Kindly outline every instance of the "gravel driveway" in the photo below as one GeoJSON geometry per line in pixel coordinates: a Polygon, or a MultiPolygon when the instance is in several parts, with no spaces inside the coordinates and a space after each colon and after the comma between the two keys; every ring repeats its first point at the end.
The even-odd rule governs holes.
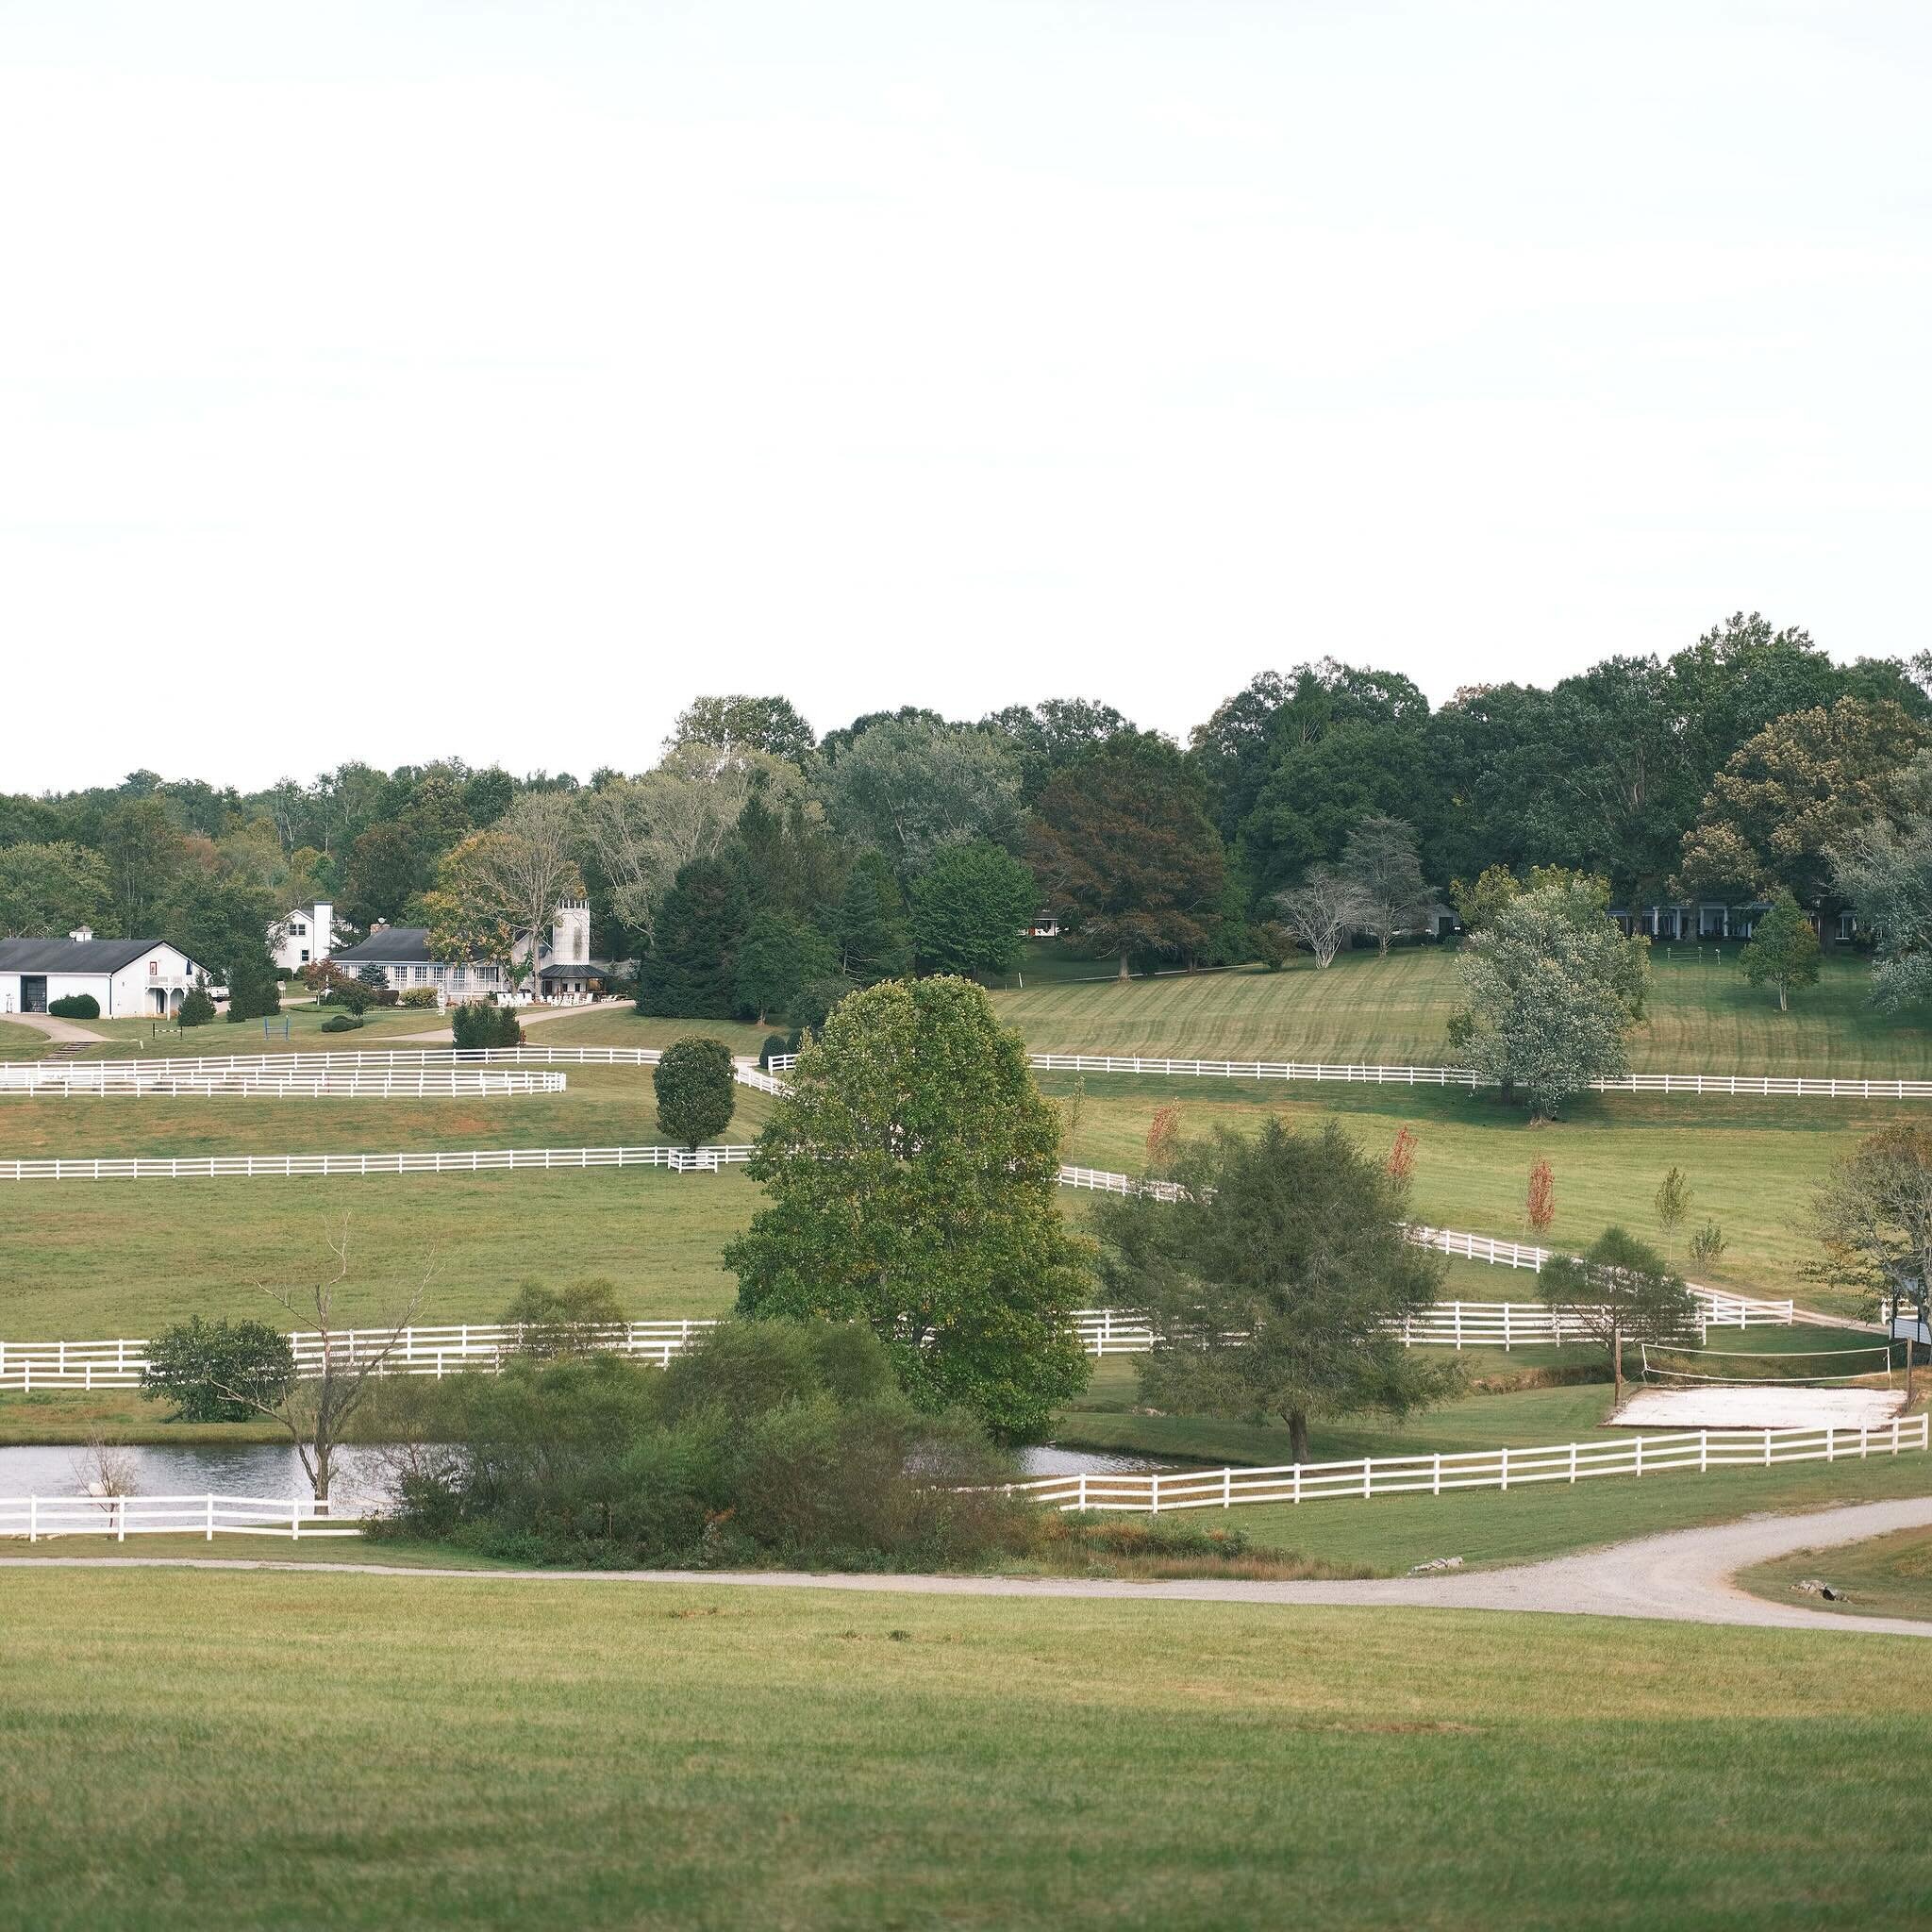
{"type": "Polygon", "coordinates": [[[919,1595],[969,1595],[1484,1609],[1625,1617],[1864,1634],[1888,1633],[1932,1638],[1932,1622],[1834,1615],[1750,1597],[1728,1581],[1740,1570],[1793,1553],[1932,1524],[1932,1497],[1880,1502],[1673,1532],[1536,1564],[1484,1572],[1363,1581],[1278,1582],[1207,1579],[1141,1582],[1106,1579],[743,1573],[510,1571],[437,1571],[388,1565],[186,1557],[3,1557],[0,1567],[173,1567],[187,1564],[225,1569],[297,1570],[441,1581],[482,1575],[492,1581],[677,1583],[724,1588],[801,1588],[919,1595]]]}

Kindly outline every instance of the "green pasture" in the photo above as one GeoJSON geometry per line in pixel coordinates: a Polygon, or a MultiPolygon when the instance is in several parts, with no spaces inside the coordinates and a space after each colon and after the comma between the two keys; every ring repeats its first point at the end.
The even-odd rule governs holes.
{"type": "Polygon", "coordinates": [[[141,1336],[189,1315],[281,1317],[257,1285],[261,1280],[299,1288],[332,1267],[325,1239],[348,1223],[352,1274],[338,1298],[339,1316],[366,1324],[383,1320],[426,1276],[418,1321],[494,1321],[522,1279],[611,1278],[634,1319],[716,1314],[733,1297],[736,1283],[719,1265],[722,1245],[750,1222],[758,1192],[741,1173],[675,1174],[655,1169],[593,1170],[312,1179],[0,1184],[0,1333],[12,1340],[141,1336]]]}
{"type": "Polygon", "coordinates": [[[1932,1903],[1932,1858],[1911,1767],[1927,1749],[1932,1644],[1874,1637],[1853,1656],[1834,1635],[1471,1613],[890,1595],[506,1579],[217,1572],[18,1570],[2,1577],[9,1640],[0,1650],[0,1813],[15,1823],[0,1868],[0,1913],[39,1932],[206,1932],[224,1925],[541,1927],[1232,1927],[1867,1926],[1922,1924],[1932,1903]]]}
{"type": "MultiPolygon", "coordinates": [[[[1820,1251],[1802,1223],[1807,1204],[1837,1160],[1860,1139],[1916,1105],[1605,1095],[1578,1101],[1562,1122],[1537,1125],[1494,1097],[1434,1089],[1303,1086],[1134,1076],[1041,1075],[1042,1088],[1074,1108],[1070,1157],[1079,1164],[1124,1172],[1144,1172],[1146,1133],[1162,1105],[1178,1104],[1183,1133],[1207,1133],[1219,1124],[1248,1132],[1271,1110],[1305,1128],[1333,1115],[1366,1150],[1384,1154],[1406,1124],[1418,1138],[1413,1210],[1424,1222],[1503,1239],[1580,1250],[1611,1224],[1665,1245],[1655,1222],[1653,1196],[1667,1169],[1679,1166],[1692,1190],[1692,1211],[1677,1237],[1677,1257],[1694,1278],[1741,1292],[1783,1296],[1836,1313],[1865,1313],[1859,1295],[1807,1276],[1820,1251]],[[1551,1163],[1557,1217],[1547,1235],[1532,1237],[1523,1218],[1529,1169],[1538,1158],[1551,1163]],[[1683,1243],[1707,1216],[1720,1222],[1729,1245],[1718,1264],[1690,1267],[1683,1243]]],[[[1527,1282],[1512,1298],[1534,1298],[1527,1282]]]]}
{"type": "MultiPolygon", "coordinates": [[[[1380,959],[1371,950],[1343,954],[1324,972],[1306,959],[1275,974],[1257,968],[1099,983],[1029,977],[1025,988],[994,992],[995,1009],[1039,1051],[1222,1058],[1288,1059],[1437,1065],[1453,1061],[1445,1028],[1460,994],[1455,948],[1402,948],[1380,959]]],[[[1860,957],[1828,958],[1819,985],[1794,995],[1790,1011],[1780,1013],[1774,991],[1748,987],[1730,950],[1719,961],[1669,960],[1654,947],[1647,1021],[1631,1041],[1631,1065],[1641,1072],[1708,1072],[1852,1077],[1932,1076],[1932,1028],[1914,1016],[1884,1014],[1868,1005],[1869,967],[1860,957]]]]}
{"type": "Polygon", "coordinates": [[[1836,1615],[1902,1617],[1932,1620],[1932,1532],[1922,1528],[1902,1531],[1853,1544],[1802,1552],[1741,1572],[1736,1580],[1743,1589],[1771,1600],[1836,1615]],[[1832,1601],[1794,1588],[1801,1580],[1822,1580],[1842,1595],[1832,1601]]]}

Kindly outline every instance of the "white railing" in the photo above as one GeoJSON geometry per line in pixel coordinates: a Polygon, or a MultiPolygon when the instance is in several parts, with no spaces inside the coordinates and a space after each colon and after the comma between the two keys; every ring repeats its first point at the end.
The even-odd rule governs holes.
{"type": "Polygon", "coordinates": [[[62,1097],[442,1098],[525,1095],[565,1091],[568,1077],[560,1073],[445,1069],[388,1070],[346,1068],[293,1073],[181,1073],[165,1061],[140,1067],[66,1062],[49,1066],[31,1063],[0,1064],[0,1091],[62,1097]]]}
{"type": "Polygon", "coordinates": [[[783,1095],[791,1091],[789,1083],[763,1071],[754,1062],[735,1062],[734,1067],[734,1079],[739,1083],[771,1095],[783,1095]]]}
{"type": "Polygon", "coordinates": [[[1389,1066],[1362,1063],[1334,1064],[1103,1055],[1034,1053],[1028,1056],[1029,1064],[1035,1071],[1115,1074],[1148,1074],[1176,1076],[1261,1080],[1345,1082],[1415,1086],[1465,1086],[1474,1089],[1483,1079],[1473,1070],[1435,1066],[1389,1066]]]}
{"type": "Polygon", "coordinates": [[[1435,1495],[1460,1490],[1511,1488],[1607,1475],[1640,1475],[1819,1460],[1835,1461],[1926,1449],[1928,1417],[1923,1413],[1875,1426],[1690,1432],[1539,1446],[1254,1468],[1141,1474],[1083,1473],[1010,1486],[1010,1491],[1062,1510],[1103,1509],[1141,1513],[1421,1493],[1435,1495]]]}
{"type": "Polygon", "coordinates": [[[472,1150],[358,1154],[250,1155],[174,1158],[66,1158],[0,1161],[0,1182],[48,1180],[285,1178],[658,1166],[677,1173],[714,1172],[750,1160],[751,1145],[705,1145],[693,1150],[675,1146],[646,1146],[472,1150]]]}
{"type": "MultiPolygon", "coordinates": [[[[1540,1273],[1556,1252],[1528,1243],[1494,1240],[1464,1231],[1412,1224],[1408,1231],[1410,1241],[1455,1257],[1540,1273]]],[[[1718,1325],[1790,1324],[1795,1317],[1792,1301],[1741,1296],[1694,1284],[1687,1284],[1700,1306],[1700,1323],[1718,1325]]],[[[1058,1178],[1061,1186],[1130,1197],[1146,1196],[1172,1203],[1183,1192],[1177,1184],[1137,1177],[1124,1174],[1076,1167],[1061,1167],[1058,1178]]],[[[1469,1305],[1514,1307],[1524,1310],[1525,1324],[1542,1305],[1469,1305]]]]}
{"type": "Polygon", "coordinates": [[[474,1049],[352,1049],[275,1054],[168,1058],[158,1056],[133,1060],[0,1061],[0,1091],[31,1091],[37,1078],[161,1076],[192,1079],[231,1076],[298,1077],[353,1070],[393,1074],[411,1069],[431,1070],[478,1067],[606,1066],[655,1066],[663,1057],[660,1049],[632,1047],[525,1044],[520,1046],[474,1049]]]}
{"type": "Polygon", "coordinates": [[[52,1496],[0,1497],[0,1537],[24,1537],[29,1543],[62,1536],[107,1536],[122,1541],[129,1535],[199,1535],[210,1542],[217,1534],[287,1534],[293,1539],[359,1537],[359,1519],[352,1507],[332,1514],[309,1498],[269,1499],[206,1494],[188,1496],[52,1496]]]}
{"type": "MultiPolygon", "coordinates": [[[[1474,1070],[1456,1067],[1213,1059],[1108,1055],[1034,1053],[1027,1057],[1035,1071],[1157,1074],[1164,1076],[1475,1088],[1496,1083],[1474,1070]]],[[[1592,1091],[1769,1097],[1874,1099],[1932,1098],[1932,1080],[1776,1076],[1708,1074],[1636,1074],[1588,1081],[1592,1091]]]]}

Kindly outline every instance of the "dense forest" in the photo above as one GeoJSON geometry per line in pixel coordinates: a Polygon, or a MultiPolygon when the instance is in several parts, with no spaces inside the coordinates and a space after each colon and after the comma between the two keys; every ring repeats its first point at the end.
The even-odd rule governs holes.
{"type": "Polygon", "coordinates": [[[999,972],[1030,916],[1050,908],[1077,945],[1120,960],[1216,962],[1317,941],[1324,889],[1349,884],[1337,936],[1399,937],[1422,894],[1469,893],[1484,871],[1556,866],[1601,875],[1618,899],[1758,898],[1788,889],[1808,907],[1902,885],[1899,869],[1928,803],[1920,749],[1932,740],[1932,658],[1834,660],[1806,633],[1739,614],[1671,657],[1611,658],[1548,689],[1514,684],[1465,688],[1437,708],[1407,676],[1324,659],[1257,675],[1176,744],[1096,700],[1051,701],[957,722],[916,708],[867,714],[819,738],[784,697],[701,697],[644,769],[518,776],[449,759],[386,772],[358,763],[255,792],[138,771],[116,788],[0,799],[0,933],[159,936],[224,972],[258,947],[267,923],[294,905],[329,897],[349,925],[416,924],[486,951],[563,890],[589,895],[598,955],[641,961],[645,996],[658,1011],[778,1016],[810,981],[876,979],[912,969],[999,972]]]}

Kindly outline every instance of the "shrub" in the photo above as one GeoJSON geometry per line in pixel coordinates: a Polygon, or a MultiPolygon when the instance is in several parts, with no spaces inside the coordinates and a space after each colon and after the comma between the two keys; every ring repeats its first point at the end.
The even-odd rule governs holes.
{"type": "Polygon", "coordinates": [[[360,1028],[366,1024],[359,1014],[345,1011],[333,1014],[321,1023],[320,1031],[329,1033],[341,1033],[360,1028]]]}
{"type": "Polygon", "coordinates": [[[682,1038],[666,1050],[652,1074],[660,1130],[691,1149],[723,1133],[735,1112],[735,1082],[730,1050],[723,1041],[703,1035],[682,1038]]]}
{"type": "Polygon", "coordinates": [[[768,1035],[761,1046],[758,1062],[760,1067],[767,1070],[774,1056],[788,1054],[791,1050],[787,1036],[774,1033],[768,1035]]]}
{"type": "Polygon", "coordinates": [[[142,1384],[144,1392],[170,1398],[176,1407],[172,1420],[198,1423],[244,1421],[259,1413],[257,1404],[273,1405],[285,1395],[294,1380],[294,1361],[289,1339],[266,1324],[249,1320],[207,1322],[198,1316],[164,1329],[148,1342],[142,1384]]]}
{"type": "Polygon", "coordinates": [[[1707,1220],[1691,1237],[1689,1243],[1689,1254],[1692,1262],[1700,1266],[1710,1266],[1719,1261],[1728,1245],[1720,1224],[1713,1220],[1707,1220]]]}
{"type": "Polygon", "coordinates": [[[317,995],[320,1003],[340,1006],[351,1012],[359,1014],[375,1002],[373,990],[358,979],[352,978],[332,962],[325,960],[312,963],[299,970],[301,978],[317,995]]]}
{"type": "Polygon", "coordinates": [[[603,1343],[610,1329],[623,1327],[626,1319],[613,1282],[606,1278],[595,1278],[558,1287],[533,1279],[525,1280],[502,1316],[502,1324],[519,1329],[516,1352],[539,1359],[594,1352],[603,1343]]]}
{"type": "Polygon", "coordinates": [[[273,962],[264,946],[258,942],[242,948],[228,966],[228,1019],[235,1022],[277,1014],[280,1010],[280,984],[273,962]]]}
{"type": "Polygon", "coordinates": [[[522,1045],[524,1035],[514,1010],[488,1001],[469,1001],[451,1007],[450,1015],[455,1046],[463,1050],[483,1050],[522,1045]]]}
{"type": "Polygon", "coordinates": [[[1255,955],[1269,973],[1280,972],[1293,953],[1296,942],[1286,927],[1274,921],[1255,924],[1250,930],[1251,942],[1255,955]]]}
{"type": "Polygon", "coordinates": [[[82,993],[64,996],[51,1001],[47,1009],[51,1016],[69,1019],[83,1020],[99,1018],[100,1009],[97,1000],[91,994],[82,993]]]}
{"type": "Polygon", "coordinates": [[[216,1008],[206,989],[197,986],[189,992],[176,1015],[179,1024],[184,1027],[196,1026],[212,1023],[216,1017],[216,1008]]]}
{"type": "Polygon", "coordinates": [[[425,986],[412,987],[401,995],[399,1003],[401,1007],[415,1009],[434,1008],[438,1003],[438,993],[435,987],[425,986]]]}
{"type": "Polygon", "coordinates": [[[397,1509],[377,1534],[433,1535],[526,1561],[623,1565],[644,1561],[703,1566],[760,1560],[868,1567],[929,1567],[1023,1547],[1031,1513],[996,1488],[1012,1471],[971,1417],[922,1415],[897,1390],[887,1347],[861,1325],[761,1321],[725,1324],[662,1372],[610,1354],[508,1365],[502,1377],[453,1377],[413,1399],[440,1406],[418,1433],[448,1443],[445,1453],[412,1457],[394,1482],[397,1509]]]}

